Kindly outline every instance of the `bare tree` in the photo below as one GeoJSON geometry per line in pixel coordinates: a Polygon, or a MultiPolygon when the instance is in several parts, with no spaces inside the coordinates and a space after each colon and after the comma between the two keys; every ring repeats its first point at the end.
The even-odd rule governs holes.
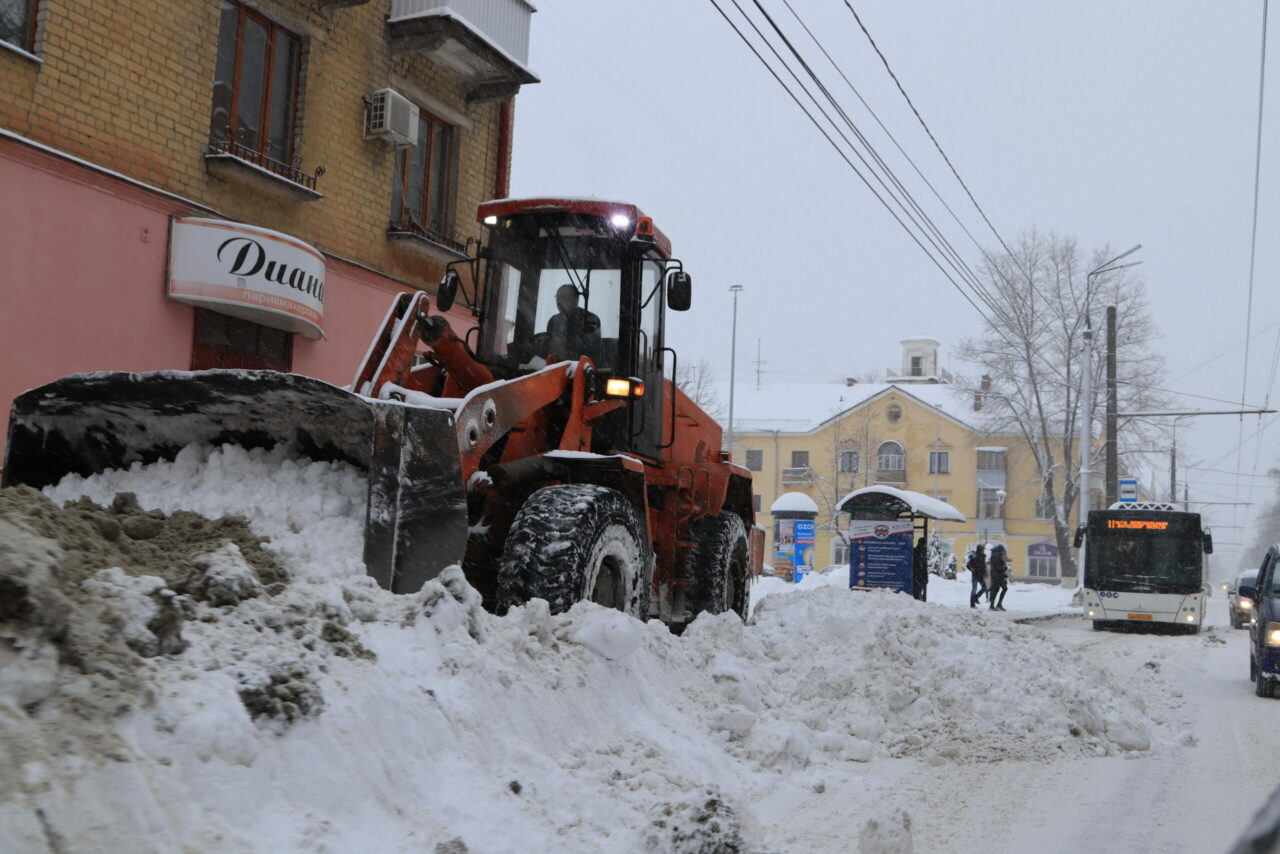
{"type": "MultiPolygon", "coordinates": [[[[1023,234],[1010,253],[988,254],[978,274],[995,305],[985,318],[984,334],[961,344],[960,358],[981,368],[982,379],[964,378],[956,384],[976,395],[981,404],[979,427],[993,433],[1022,435],[1035,458],[1049,517],[1053,520],[1058,551],[1069,574],[1077,573],[1067,521],[1079,497],[1079,416],[1082,391],[1087,272],[1115,254],[1106,246],[1086,256],[1073,238],[1031,231],[1023,234]]],[[[1094,277],[1088,304],[1097,343],[1094,355],[1091,424],[1097,424],[1105,405],[1104,311],[1107,305],[1117,305],[1117,359],[1119,410],[1136,411],[1167,407],[1167,400],[1158,389],[1164,361],[1150,349],[1156,336],[1145,300],[1143,280],[1127,268],[1094,277]]],[[[1154,432],[1163,428],[1133,422],[1125,427],[1120,446],[1150,443],[1154,432]]]]}
{"type": "Polygon", "coordinates": [[[687,365],[681,363],[677,369],[675,384],[698,405],[701,409],[718,422],[724,422],[726,418],[726,407],[720,400],[717,390],[715,373],[711,363],[706,357],[687,365]]]}
{"type": "MultiPolygon", "coordinates": [[[[1251,548],[1242,555],[1240,562],[1243,568],[1253,568],[1260,564],[1270,545],[1280,541],[1280,469],[1272,468],[1268,473],[1276,490],[1272,501],[1259,515],[1253,524],[1256,532],[1251,548]]],[[[1232,569],[1233,573],[1238,570],[1232,569]]]]}

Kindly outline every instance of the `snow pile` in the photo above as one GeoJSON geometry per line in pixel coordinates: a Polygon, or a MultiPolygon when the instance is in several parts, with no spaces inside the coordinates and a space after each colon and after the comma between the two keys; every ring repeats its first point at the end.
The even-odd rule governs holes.
{"type": "Polygon", "coordinates": [[[347,466],[290,459],[284,451],[189,448],[173,462],[66,480],[48,493],[72,504],[62,511],[31,491],[0,507],[0,821],[19,850],[174,850],[178,841],[193,851],[410,851],[733,852],[805,848],[771,819],[773,804],[822,802],[871,816],[857,845],[866,854],[911,851],[911,816],[875,814],[877,768],[916,761],[949,763],[1117,753],[1164,743],[1158,726],[1105,673],[1084,671],[1035,629],[889,594],[853,594],[834,585],[768,598],[747,627],[734,615],[701,616],[678,638],[657,622],[642,623],[586,603],[555,616],[541,600],[493,617],[455,567],[409,597],[378,590],[360,567],[363,483],[347,466]],[[242,515],[278,567],[265,563],[252,536],[147,552],[114,519],[119,515],[139,535],[188,521],[182,511],[242,515]],[[74,547],[78,572],[66,571],[74,547]]]}

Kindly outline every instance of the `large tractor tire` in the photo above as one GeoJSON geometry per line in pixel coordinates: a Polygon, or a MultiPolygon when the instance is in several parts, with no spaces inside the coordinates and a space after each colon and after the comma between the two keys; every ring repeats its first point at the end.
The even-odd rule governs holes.
{"type": "Polygon", "coordinates": [[[707,517],[692,526],[692,536],[697,545],[691,556],[693,563],[693,575],[697,580],[693,616],[702,611],[713,613],[732,611],[745,621],[748,615],[749,595],[749,550],[746,532],[741,517],[730,511],[714,517],[707,517]]]}
{"type": "Polygon", "coordinates": [[[649,612],[653,561],[643,523],[632,503],[616,490],[594,485],[574,484],[543,487],[532,494],[522,507],[511,524],[498,572],[498,600],[500,612],[538,597],[549,602],[551,613],[561,613],[584,599],[646,620],[649,612]]]}

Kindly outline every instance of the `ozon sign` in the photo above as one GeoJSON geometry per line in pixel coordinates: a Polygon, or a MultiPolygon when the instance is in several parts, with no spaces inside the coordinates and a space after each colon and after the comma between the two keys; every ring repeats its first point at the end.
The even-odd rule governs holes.
{"type": "Polygon", "coordinates": [[[323,309],[325,274],[324,258],[318,250],[288,235],[244,224],[200,218],[174,218],[171,230],[168,294],[173,299],[316,339],[323,337],[323,309]]]}

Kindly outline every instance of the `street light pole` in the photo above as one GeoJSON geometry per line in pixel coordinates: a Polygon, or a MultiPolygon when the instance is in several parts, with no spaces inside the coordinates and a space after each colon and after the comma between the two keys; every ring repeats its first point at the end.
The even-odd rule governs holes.
{"type": "Polygon", "coordinates": [[[740,285],[732,285],[729,289],[733,296],[730,379],[729,402],[729,430],[728,449],[731,459],[733,454],[735,437],[734,410],[736,355],[736,335],[738,295],[744,288],[740,285]]]}
{"type": "MultiPolygon", "coordinates": [[[[1141,248],[1140,244],[1104,263],[1087,273],[1084,305],[1085,319],[1084,342],[1085,348],[1081,399],[1080,436],[1079,507],[1078,524],[1087,524],[1090,500],[1091,453],[1092,385],[1092,351],[1093,347],[1090,311],[1091,283],[1095,276],[1133,265],[1112,266],[1119,261],[1141,248]]],[[[1077,565],[1078,591],[1083,589],[1083,566],[1077,565]]]]}

